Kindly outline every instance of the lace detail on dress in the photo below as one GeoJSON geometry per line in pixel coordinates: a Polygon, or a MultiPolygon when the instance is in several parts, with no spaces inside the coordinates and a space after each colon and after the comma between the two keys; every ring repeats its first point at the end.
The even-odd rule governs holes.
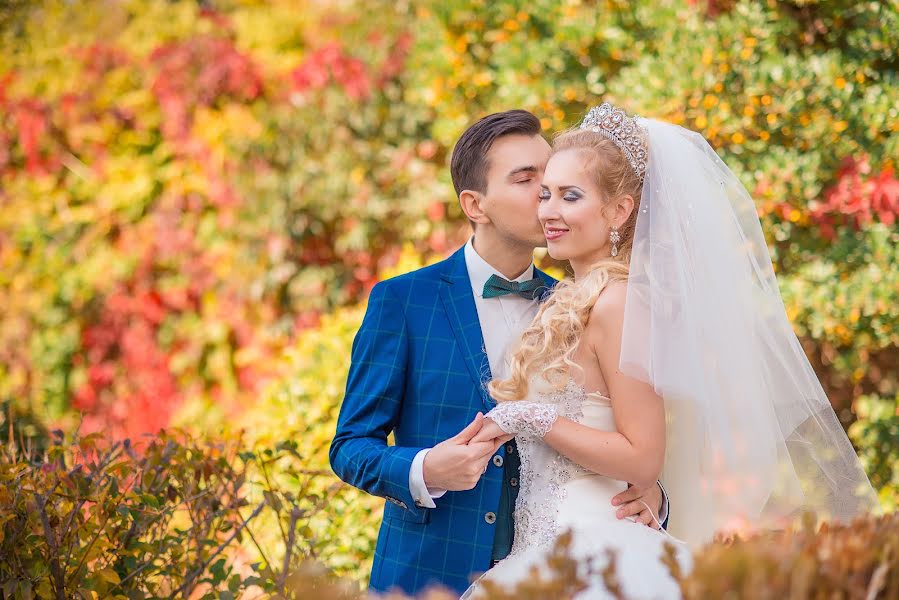
{"type": "Polygon", "coordinates": [[[557,419],[558,413],[554,404],[522,401],[502,402],[488,412],[485,416],[495,422],[505,432],[513,435],[526,434],[542,438],[550,430],[557,419]]]}
{"type": "MultiPolygon", "coordinates": [[[[529,547],[552,544],[557,536],[557,516],[559,508],[567,494],[563,485],[575,477],[589,473],[589,471],[558,453],[546,444],[534,433],[523,430],[516,437],[521,465],[520,470],[520,490],[516,503],[514,518],[514,539],[510,557],[529,547]]],[[[552,407],[555,414],[579,422],[583,416],[582,406],[588,394],[582,387],[570,380],[563,390],[536,394],[542,402],[526,402],[526,404],[538,404],[552,407]]],[[[520,404],[523,402],[510,402],[502,404],[520,404]]]]}

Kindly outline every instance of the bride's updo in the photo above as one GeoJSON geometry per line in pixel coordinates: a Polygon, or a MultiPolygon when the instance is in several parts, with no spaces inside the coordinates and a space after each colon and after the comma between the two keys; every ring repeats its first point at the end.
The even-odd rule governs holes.
{"type": "Polygon", "coordinates": [[[512,352],[509,378],[500,380],[494,379],[487,385],[491,396],[498,401],[522,400],[528,395],[528,380],[539,374],[549,383],[561,389],[574,369],[578,368],[572,359],[592,309],[599,295],[610,282],[626,281],[642,188],[642,182],[619,147],[609,138],[588,129],[574,129],[562,133],[554,141],[553,154],[566,150],[575,150],[582,154],[606,205],[612,200],[629,194],[634,199],[635,205],[625,224],[618,229],[620,236],[618,257],[604,259],[592,266],[588,274],[576,281],[566,280],[558,283],[549,299],[543,303],[534,321],[524,332],[512,352]]]}

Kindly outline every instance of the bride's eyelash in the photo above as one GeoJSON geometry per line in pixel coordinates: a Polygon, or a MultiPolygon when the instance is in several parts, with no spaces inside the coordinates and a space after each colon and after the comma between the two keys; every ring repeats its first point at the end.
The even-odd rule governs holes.
{"type": "Polygon", "coordinates": [[[569,201],[573,201],[577,200],[581,198],[581,195],[573,192],[571,192],[563,196],[563,200],[569,201]]]}

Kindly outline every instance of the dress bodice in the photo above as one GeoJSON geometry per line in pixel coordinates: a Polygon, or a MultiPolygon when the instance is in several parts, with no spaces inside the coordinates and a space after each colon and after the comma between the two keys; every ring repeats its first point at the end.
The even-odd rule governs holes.
{"type": "MultiPolygon", "coordinates": [[[[617,579],[626,597],[674,600],[682,597],[678,585],[662,557],[669,556],[671,539],[661,532],[629,519],[617,519],[611,498],[627,488],[627,483],[591,472],[559,454],[538,435],[546,430],[542,428],[516,436],[520,460],[520,489],[514,514],[515,532],[511,553],[492,567],[463,594],[463,600],[485,600],[488,596],[481,578],[508,590],[539,573],[546,578],[558,576],[550,567],[549,558],[558,535],[568,530],[572,533],[570,555],[577,561],[577,573],[588,586],[575,595],[576,600],[612,600],[623,596],[606,588],[606,570],[613,559],[617,579]]],[[[585,426],[604,431],[616,431],[611,399],[597,393],[589,393],[570,379],[562,390],[549,389],[548,384],[532,385],[527,400],[538,405],[554,404],[557,414],[585,426]]],[[[674,550],[682,572],[688,573],[693,562],[685,545],[675,542],[674,550]]]]}
{"type": "MultiPolygon", "coordinates": [[[[593,473],[560,454],[538,437],[520,433],[516,438],[520,459],[520,489],[515,508],[515,534],[510,557],[531,546],[552,544],[556,537],[566,526],[577,522],[614,519],[614,509],[611,504],[611,497],[627,488],[628,484],[593,473]]],[[[559,415],[589,427],[605,431],[616,431],[610,399],[596,392],[588,392],[570,378],[564,389],[556,390],[545,384],[532,384],[528,400],[555,404],[559,415]]]]}

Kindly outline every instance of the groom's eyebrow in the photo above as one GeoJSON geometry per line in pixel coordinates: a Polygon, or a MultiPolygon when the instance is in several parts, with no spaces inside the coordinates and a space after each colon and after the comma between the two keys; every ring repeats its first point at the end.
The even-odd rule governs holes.
{"type": "Polygon", "coordinates": [[[514,169],[508,174],[508,177],[513,177],[518,174],[523,172],[527,172],[536,174],[538,172],[538,168],[535,166],[522,166],[514,169]]]}

